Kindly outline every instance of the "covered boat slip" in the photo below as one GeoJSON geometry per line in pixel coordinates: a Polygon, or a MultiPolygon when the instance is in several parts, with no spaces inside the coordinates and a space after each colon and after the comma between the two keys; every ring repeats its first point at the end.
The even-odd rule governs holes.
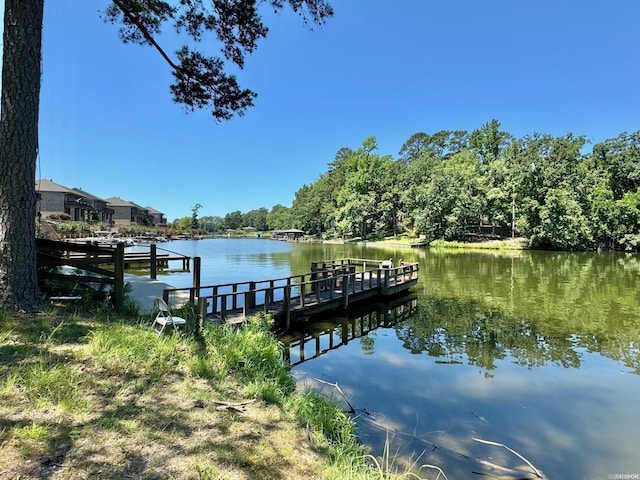
{"type": "Polygon", "coordinates": [[[186,288],[168,288],[163,291],[164,300],[172,304],[172,296],[188,294],[190,299],[197,306],[200,319],[219,322],[232,323],[242,322],[246,317],[259,312],[271,313],[275,318],[284,320],[288,329],[293,322],[331,310],[347,309],[352,305],[369,299],[389,297],[406,291],[418,282],[418,263],[405,263],[401,261],[397,266],[377,260],[355,259],[347,259],[313,262],[309,273],[276,279],[207,286],[199,286],[199,281],[194,281],[194,287],[186,288]]]}

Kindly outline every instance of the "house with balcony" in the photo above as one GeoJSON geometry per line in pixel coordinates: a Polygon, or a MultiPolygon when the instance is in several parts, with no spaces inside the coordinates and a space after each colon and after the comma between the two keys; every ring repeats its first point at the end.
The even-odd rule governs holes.
{"type": "Polygon", "coordinates": [[[95,222],[103,222],[111,225],[113,222],[113,218],[114,210],[107,205],[107,201],[90,193],[78,188],[73,188],[72,191],[82,195],[81,201],[82,203],[90,206],[90,223],[95,222]]]}
{"type": "Polygon", "coordinates": [[[149,206],[145,206],[146,209],[149,215],[151,222],[151,224],[156,226],[161,225],[167,225],[167,220],[165,214],[149,206]]]}
{"type": "Polygon", "coordinates": [[[96,222],[104,222],[110,224],[112,223],[113,210],[107,207],[107,201],[81,189],[77,188],[70,188],[47,179],[36,180],[37,206],[37,211],[42,218],[47,218],[53,215],[67,214],[72,221],[83,221],[89,223],[96,222]]]}
{"type": "Polygon", "coordinates": [[[117,196],[115,197],[106,198],[107,206],[113,210],[113,223],[116,225],[151,225],[151,219],[148,211],[146,208],[129,201],[126,201],[117,196]]]}
{"type": "Polygon", "coordinates": [[[90,205],[83,201],[83,196],[78,192],[73,191],[73,189],[46,179],[37,180],[35,185],[37,197],[37,212],[43,219],[53,215],[65,214],[69,215],[70,219],[76,221],[88,221],[91,217],[91,210],[90,205]]]}

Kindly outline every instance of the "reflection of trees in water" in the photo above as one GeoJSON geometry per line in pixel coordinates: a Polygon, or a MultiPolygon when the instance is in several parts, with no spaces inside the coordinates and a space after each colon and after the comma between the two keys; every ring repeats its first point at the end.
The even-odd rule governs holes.
{"type": "Polygon", "coordinates": [[[638,266],[640,257],[616,253],[521,252],[519,256],[502,256],[468,252],[459,254],[431,255],[420,265],[422,280],[434,298],[448,298],[481,303],[490,310],[504,312],[534,322],[544,321],[545,328],[565,332],[568,325],[570,333],[589,334],[609,333],[630,321],[640,328],[640,317],[637,306],[637,290],[639,286],[638,266]]]}
{"type": "Polygon", "coordinates": [[[364,355],[373,355],[374,353],[375,336],[375,332],[371,332],[366,336],[360,337],[359,341],[360,341],[362,351],[364,355]]]}
{"type": "Polygon", "coordinates": [[[640,373],[640,357],[638,349],[638,330],[632,328],[605,335],[586,335],[572,331],[569,325],[562,326],[554,322],[532,321],[495,311],[486,311],[484,306],[475,303],[444,299],[431,299],[420,303],[419,311],[396,329],[397,335],[407,349],[414,353],[423,353],[436,358],[439,363],[466,363],[479,366],[488,372],[496,368],[496,362],[510,357],[514,363],[530,368],[553,364],[567,368],[578,368],[581,364],[581,350],[600,353],[605,356],[622,362],[636,373],[640,373]]]}
{"type": "Polygon", "coordinates": [[[420,313],[407,323],[413,331],[398,333],[409,348],[445,358],[460,360],[457,356],[466,355],[470,363],[478,363],[488,370],[495,368],[495,360],[511,355],[517,363],[530,367],[553,363],[567,367],[580,366],[580,351],[597,352],[606,357],[619,361],[636,373],[640,373],[640,311],[637,300],[637,292],[640,287],[640,257],[636,254],[610,253],[520,252],[516,255],[500,255],[469,251],[456,253],[431,252],[420,265],[422,285],[426,292],[420,300],[420,313]]]}

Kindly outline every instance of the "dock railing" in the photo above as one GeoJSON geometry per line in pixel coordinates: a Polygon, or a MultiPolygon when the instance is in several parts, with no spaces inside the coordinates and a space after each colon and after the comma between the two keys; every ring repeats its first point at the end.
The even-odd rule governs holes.
{"type": "MultiPolygon", "coordinates": [[[[378,260],[350,259],[313,262],[310,273],[274,279],[201,286],[198,271],[194,272],[194,286],[187,288],[170,288],[164,290],[163,295],[165,302],[172,303],[171,298],[174,294],[183,298],[187,292],[190,303],[196,305],[201,320],[214,319],[224,322],[241,322],[248,316],[261,311],[285,318],[288,327],[293,315],[302,315],[315,313],[332,308],[348,308],[351,301],[357,301],[377,295],[392,295],[406,289],[417,282],[418,274],[418,263],[401,263],[397,267],[381,268],[378,260]]],[[[197,256],[194,260],[194,270],[200,263],[197,256]]]]}
{"type": "MultiPolygon", "coordinates": [[[[41,283],[47,280],[64,283],[73,281],[78,286],[83,285],[93,289],[95,285],[106,285],[110,290],[114,307],[117,311],[122,307],[124,300],[124,247],[121,243],[114,248],[36,238],[38,278],[41,283]],[[113,268],[103,268],[107,265],[113,268]]],[[[71,298],[68,293],[62,297],[71,298]]]]}

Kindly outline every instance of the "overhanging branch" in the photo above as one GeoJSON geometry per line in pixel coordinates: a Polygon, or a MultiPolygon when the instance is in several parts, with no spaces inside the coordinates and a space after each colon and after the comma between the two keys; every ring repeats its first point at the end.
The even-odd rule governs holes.
{"type": "Polygon", "coordinates": [[[180,66],[175,63],[158,43],[148,30],[124,4],[119,0],[112,0],[114,4],[118,7],[125,17],[133,24],[137,27],[144,37],[160,54],[171,67],[176,71],[182,73],[180,66]]]}

